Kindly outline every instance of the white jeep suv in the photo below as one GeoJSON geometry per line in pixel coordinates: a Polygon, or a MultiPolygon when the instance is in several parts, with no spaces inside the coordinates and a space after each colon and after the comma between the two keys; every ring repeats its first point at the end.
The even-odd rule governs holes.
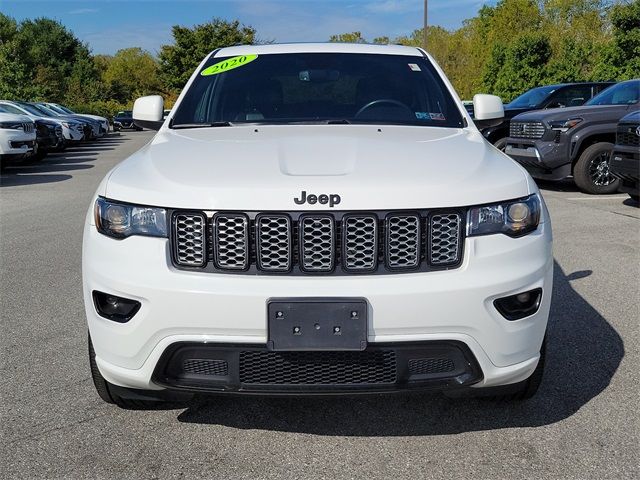
{"type": "MultiPolygon", "coordinates": [[[[86,218],[83,253],[84,296],[89,329],[89,351],[94,383],[102,399],[127,407],[144,402],[181,398],[195,392],[269,394],[344,394],[432,389],[451,393],[508,393],[520,399],[534,394],[542,378],[545,338],[552,288],[552,237],[549,216],[535,183],[523,168],[486,142],[437,64],[422,49],[397,46],[330,44],[232,46],[214,51],[198,66],[168,117],[163,121],[163,101],[157,95],[136,100],[133,117],[139,126],[159,129],[152,141],[113,169],[100,184],[86,218]]],[[[476,122],[496,123],[504,114],[498,97],[477,94],[474,100],[476,122]]]]}
{"type": "Polygon", "coordinates": [[[33,150],[36,139],[36,132],[34,122],[28,117],[4,112],[0,112],[0,161],[21,158],[33,150]]]}

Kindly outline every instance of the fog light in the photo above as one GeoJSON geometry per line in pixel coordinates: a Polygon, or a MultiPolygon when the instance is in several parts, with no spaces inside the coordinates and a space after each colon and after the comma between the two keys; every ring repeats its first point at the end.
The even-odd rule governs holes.
{"type": "Polygon", "coordinates": [[[93,291],[92,294],[95,308],[99,315],[110,320],[122,323],[127,323],[137,313],[141,306],[141,302],[98,291],[93,291]]]}
{"type": "Polygon", "coordinates": [[[540,305],[542,294],[542,289],[538,288],[533,290],[494,300],[494,306],[502,316],[511,321],[521,319],[536,313],[540,305]]]}

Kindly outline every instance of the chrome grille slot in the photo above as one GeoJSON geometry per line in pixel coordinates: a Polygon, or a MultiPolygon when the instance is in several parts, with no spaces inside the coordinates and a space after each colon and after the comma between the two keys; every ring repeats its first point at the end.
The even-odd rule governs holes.
{"type": "Polygon", "coordinates": [[[335,263],[335,223],[333,217],[328,215],[306,215],[301,218],[299,223],[300,247],[300,259],[301,267],[304,271],[313,272],[330,272],[334,269],[335,263]]]}
{"type": "Polygon", "coordinates": [[[258,268],[265,271],[273,271],[282,272],[289,271],[292,266],[292,227],[290,218],[286,215],[259,215],[256,220],[256,238],[257,246],[256,251],[258,268]]]}
{"type": "Polygon", "coordinates": [[[377,217],[370,215],[350,215],[344,217],[342,230],[343,240],[343,264],[345,269],[352,271],[369,271],[375,269],[377,265],[378,247],[377,243],[378,231],[378,222],[377,217]]]}
{"type": "Polygon", "coordinates": [[[203,266],[206,262],[206,242],[205,238],[206,224],[206,218],[204,214],[198,213],[181,213],[175,215],[173,224],[174,228],[173,232],[174,238],[174,253],[177,263],[184,266],[197,267],[203,266]]]}
{"type": "Polygon", "coordinates": [[[457,264],[459,260],[460,256],[461,215],[457,213],[443,213],[432,215],[429,222],[429,232],[430,246],[428,253],[429,263],[433,265],[440,266],[457,264]]]}
{"type": "Polygon", "coordinates": [[[388,267],[393,269],[414,268],[418,266],[420,259],[420,245],[421,241],[420,222],[420,216],[412,214],[394,214],[386,218],[386,262],[388,267]]]}
{"type": "Polygon", "coordinates": [[[214,215],[214,261],[217,268],[233,270],[245,270],[249,265],[249,222],[247,217],[243,214],[225,213],[214,215]]]}
{"type": "Polygon", "coordinates": [[[542,138],[545,132],[545,126],[540,122],[515,122],[511,121],[510,124],[510,137],[515,138],[520,138],[537,139],[542,138]]]}

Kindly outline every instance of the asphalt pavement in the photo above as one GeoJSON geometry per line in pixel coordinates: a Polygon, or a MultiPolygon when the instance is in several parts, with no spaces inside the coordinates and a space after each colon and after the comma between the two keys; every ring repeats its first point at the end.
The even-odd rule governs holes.
{"type": "Polygon", "coordinates": [[[113,166],[151,139],[152,131],[119,133],[49,157],[39,164],[10,167],[0,177],[0,478],[217,478],[326,478],[623,479],[639,477],[640,439],[639,389],[640,209],[623,194],[595,197],[579,193],[570,181],[541,185],[554,224],[556,271],[545,378],[537,397],[516,404],[487,400],[453,400],[437,395],[418,394],[351,398],[289,398],[221,397],[197,398],[183,408],[152,411],[128,411],[103,403],[94,392],[87,361],[85,320],[81,292],[81,240],[85,214],[98,183],[113,166]]]}

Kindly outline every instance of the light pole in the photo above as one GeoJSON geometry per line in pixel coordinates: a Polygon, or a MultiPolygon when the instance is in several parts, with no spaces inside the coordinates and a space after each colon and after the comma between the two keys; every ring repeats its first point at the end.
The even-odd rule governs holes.
{"type": "Polygon", "coordinates": [[[427,36],[428,14],[428,0],[424,0],[424,12],[423,33],[423,46],[426,51],[427,48],[427,36]]]}

